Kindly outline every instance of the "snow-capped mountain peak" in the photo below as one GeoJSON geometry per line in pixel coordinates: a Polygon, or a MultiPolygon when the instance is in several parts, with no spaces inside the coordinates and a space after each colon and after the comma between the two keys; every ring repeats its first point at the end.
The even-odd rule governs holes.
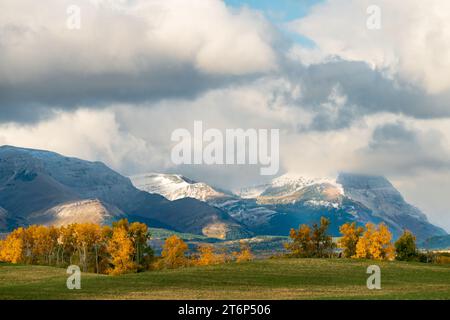
{"type": "Polygon", "coordinates": [[[343,186],[336,182],[336,179],[326,178],[313,178],[295,174],[288,173],[276,178],[275,178],[268,183],[263,185],[243,188],[236,192],[240,197],[247,199],[262,197],[282,197],[289,196],[307,187],[315,185],[328,185],[334,188],[336,192],[341,195],[344,195],[344,191],[343,186]]]}
{"type": "Polygon", "coordinates": [[[227,197],[224,193],[217,191],[206,183],[193,181],[181,175],[175,174],[148,173],[130,177],[131,180],[135,187],[143,191],[151,193],[159,194],[172,201],[184,198],[194,198],[198,200],[205,201],[216,198],[227,197]]]}
{"type": "MultiPolygon", "coordinates": [[[[286,174],[261,185],[241,189],[235,192],[235,196],[220,192],[207,184],[193,181],[183,176],[174,174],[161,174],[151,173],[142,175],[131,177],[132,182],[137,188],[147,192],[160,194],[170,200],[176,200],[190,197],[204,202],[227,213],[237,221],[257,233],[283,235],[287,234],[291,228],[303,223],[309,223],[323,216],[329,217],[332,221],[344,222],[355,221],[360,224],[385,222],[397,237],[405,228],[411,230],[421,239],[425,239],[427,236],[445,234],[445,232],[429,223],[423,213],[405,202],[400,194],[385,177],[341,173],[337,178],[314,178],[302,175],[292,174],[286,174]]],[[[338,235],[337,222],[333,226],[333,233],[338,235]]]]}

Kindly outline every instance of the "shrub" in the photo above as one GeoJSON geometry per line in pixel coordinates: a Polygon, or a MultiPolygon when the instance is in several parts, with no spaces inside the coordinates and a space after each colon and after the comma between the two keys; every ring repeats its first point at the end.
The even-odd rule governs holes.
{"type": "Polygon", "coordinates": [[[416,244],[416,237],[409,231],[405,230],[399,239],[395,243],[396,259],[402,261],[410,261],[417,260],[418,254],[416,244]]]}
{"type": "Polygon", "coordinates": [[[201,266],[211,265],[215,265],[225,263],[226,259],[226,255],[224,254],[220,254],[216,253],[214,247],[210,245],[200,245],[198,248],[199,254],[196,260],[195,259],[195,264],[201,266]]]}
{"type": "Polygon", "coordinates": [[[335,247],[331,236],[327,234],[328,226],[329,228],[330,221],[324,217],[321,216],[320,225],[315,223],[312,228],[307,225],[301,225],[297,232],[295,229],[291,229],[290,234],[291,242],[286,244],[285,243],[285,248],[290,251],[290,256],[300,258],[330,258],[332,255],[334,247],[335,247]]]}
{"type": "Polygon", "coordinates": [[[241,241],[240,244],[240,251],[238,252],[234,252],[233,255],[235,256],[236,260],[238,263],[250,261],[254,259],[254,257],[252,253],[249,245],[243,241],[241,241]]]}

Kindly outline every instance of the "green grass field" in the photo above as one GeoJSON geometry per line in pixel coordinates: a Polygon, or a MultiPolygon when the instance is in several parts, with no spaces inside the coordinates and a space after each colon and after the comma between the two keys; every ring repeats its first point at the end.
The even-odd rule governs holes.
{"type": "Polygon", "coordinates": [[[450,299],[450,266],[397,262],[381,262],[335,259],[331,260],[319,259],[275,259],[257,261],[241,264],[233,263],[208,267],[196,267],[174,270],[167,270],[124,275],[117,277],[82,273],[81,290],[67,290],[66,285],[67,276],[64,269],[38,266],[27,266],[0,264],[0,299],[450,299]],[[366,267],[372,264],[378,264],[381,269],[382,290],[368,290],[366,286],[366,267]]]}

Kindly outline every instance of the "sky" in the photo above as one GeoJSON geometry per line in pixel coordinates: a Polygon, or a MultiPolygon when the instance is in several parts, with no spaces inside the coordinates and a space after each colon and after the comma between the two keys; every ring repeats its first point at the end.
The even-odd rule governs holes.
{"type": "Polygon", "coordinates": [[[206,128],[280,129],[280,173],[293,173],[316,177],[332,177],[342,170],[386,176],[410,202],[424,211],[432,222],[450,231],[450,88],[450,3],[446,0],[420,1],[365,0],[281,1],[253,0],[244,1],[232,0],[3,0],[0,15],[0,145],[5,144],[56,151],[65,155],[101,161],[125,175],[149,172],[177,172],[225,189],[265,182],[256,166],[238,166],[174,165],[170,157],[172,147],[171,134],[177,128],[192,129],[194,121],[202,120],[206,128]],[[79,28],[74,28],[73,4],[80,9],[79,28]]]}
{"type": "Polygon", "coordinates": [[[298,19],[307,15],[313,6],[324,1],[322,0],[281,0],[277,1],[269,0],[249,0],[245,1],[237,0],[226,0],[225,3],[230,6],[238,8],[244,6],[250,7],[250,8],[261,11],[267,18],[274,22],[279,23],[288,22],[292,20],[298,19]]]}

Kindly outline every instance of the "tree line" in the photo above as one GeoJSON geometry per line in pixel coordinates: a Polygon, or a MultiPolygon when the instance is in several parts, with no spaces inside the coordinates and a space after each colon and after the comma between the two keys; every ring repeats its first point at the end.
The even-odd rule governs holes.
{"type": "Polygon", "coordinates": [[[189,247],[180,237],[172,236],[165,240],[161,256],[156,258],[149,242],[151,235],[146,224],[136,222],[130,223],[125,219],[113,223],[111,227],[90,223],[78,223],[60,227],[35,225],[26,228],[20,227],[11,232],[5,239],[0,241],[0,261],[18,264],[32,264],[65,267],[72,265],[78,265],[82,271],[114,275],[137,272],[154,269],[199,265],[211,265],[234,261],[240,262],[252,260],[253,256],[248,245],[241,241],[240,252],[233,252],[231,256],[226,253],[218,253],[214,247],[209,245],[200,245],[196,254],[188,255],[189,247]]]}
{"type": "MultiPolygon", "coordinates": [[[[175,234],[165,240],[160,257],[155,256],[149,242],[151,235],[146,224],[136,222],[130,223],[124,219],[113,223],[111,227],[90,223],[73,224],[60,227],[35,225],[25,228],[21,227],[16,229],[0,242],[0,261],[25,264],[37,264],[62,267],[76,264],[85,272],[91,272],[114,275],[156,269],[212,265],[225,263],[233,261],[242,262],[253,260],[254,256],[248,243],[240,240],[240,250],[231,254],[206,244],[199,245],[196,252],[192,253],[187,244],[175,234]]],[[[392,234],[384,223],[377,225],[369,223],[364,226],[357,226],[356,222],[343,224],[339,229],[341,236],[336,244],[328,231],[330,224],[329,219],[322,217],[319,223],[315,223],[310,226],[305,224],[299,226],[298,230],[291,229],[289,235],[290,241],[284,244],[288,257],[299,258],[332,258],[337,256],[347,258],[386,260],[400,260],[429,262],[427,256],[417,250],[415,236],[407,230],[394,244],[392,240],[392,234]],[[335,250],[339,248],[340,254],[335,250]]]]}
{"type": "Polygon", "coordinates": [[[434,258],[429,254],[419,252],[416,245],[416,238],[409,230],[404,230],[403,234],[394,243],[392,234],[387,226],[383,223],[376,225],[372,223],[368,223],[364,226],[357,226],[356,222],[342,224],[339,229],[341,236],[335,244],[332,238],[327,232],[330,223],[329,219],[322,217],[319,224],[316,223],[311,226],[305,224],[300,226],[298,230],[291,229],[290,234],[290,242],[284,245],[288,252],[288,256],[292,257],[309,258],[330,258],[336,256],[336,249],[340,249],[339,257],[361,259],[410,261],[431,262],[434,258]]]}
{"type": "Polygon", "coordinates": [[[221,251],[211,245],[204,244],[197,246],[197,251],[193,254],[189,254],[189,249],[187,244],[182,239],[175,235],[173,235],[165,240],[161,254],[161,256],[156,259],[155,268],[159,269],[164,268],[173,269],[181,267],[215,265],[234,261],[239,263],[253,260],[254,256],[248,244],[244,241],[240,241],[240,250],[231,253],[231,255],[225,251],[221,251]]]}
{"type": "Polygon", "coordinates": [[[20,227],[11,232],[4,240],[0,241],[0,261],[25,264],[37,264],[55,266],[79,265],[84,272],[91,272],[107,274],[120,274],[126,272],[133,272],[148,269],[153,258],[153,252],[148,243],[150,236],[147,225],[138,222],[130,223],[126,220],[121,220],[112,224],[112,227],[89,223],[73,224],[61,227],[34,225],[26,228],[20,227]]]}

